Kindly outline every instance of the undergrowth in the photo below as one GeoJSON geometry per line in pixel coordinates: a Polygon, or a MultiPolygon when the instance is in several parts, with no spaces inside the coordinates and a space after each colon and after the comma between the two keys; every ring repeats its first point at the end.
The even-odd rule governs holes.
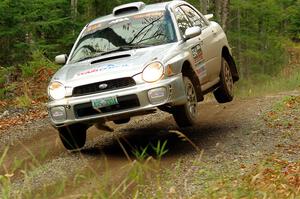
{"type": "Polygon", "coordinates": [[[58,68],[59,67],[46,58],[41,51],[33,51],[31,59],[28,63],[22,65],[7,67],[8,68],[0,67],[0,100],[10,103],[3,103],[7,106],[15,106],[19,108],[28,108],[34,102],[44,102],[47,100],[46,91],[47,85],[51,77],[58,68]]]}
{"type": "MultiPolygon", "coordinates": [[[[34,189],[29,185],[32,180],[32,176],[36,175],[36,170],[41,170],[44,162],[49,154],[48,149],[41,149],[39,154],[35,155],[27,148],[21,145],[27,153],[28,157],[24,159],[15,158],[8,168],[5,162],[9,148],[3,150],[0,160],[0,176],[1,198],[77,198],[190,198],[291,198],[289,199],[299,198],[300,194],[300,162],[296,160],[294,161],[289,161],[274,155],[265,155],[261,161],[236,167],[226,166],[221,170],[212,167],[209,163],[202,161],[203,152],[187,137],[182,133],[178,131],[170,131],[178,136],[181,140],[186,141],[192,145],[197,153],[191,164],[183,163],[179,161],[169,168],[163,168],[161,162],[162,159],[168,151],[168,144],[167,140],[154,142],[142,147],[130,146],[130,150],[125,150],[124,153],[128,159],[128,164],[122,168],[122,173],[116,174],[117,170],[110,170],[108,163],[104,157],[102,162],[105,166],[104,173],[100,174],[97,168],[87,165],[70,176],[64,176],[50,184],[46,184],[38,189],[34,189]],[[22,177],[24,184],[20,189],[16,191],[14,182],[22,177]]],[[[287,96],[274,104],[269,112],[266,112],[264,116],[267,126],[270,122],[270,127],[290,131],[292,126],[284,126],[280,123],[286,120],[286,116],[291,115],[296,117],[289,117],[294,122],[290,125],[299,125],[299,121],[294,119],[299,115],[300,105],[300,101],[298,96],[287,96]],[[276,118],[272,116],[276,113],[276,118]]],[[[126,139],[120,139],[118,144],[127,143],[126,139]]],[[[84,153],[79,155],[84,161],[84,153]]],[[[297,149],[292,153],[297,153],[297,149]]],[[[225,165],[228,163],[221,163],[225,165]]]]}
{"type": "Polygon", "coordinates": [[[238,82],[237,83],[237,88],[236,90],[237,96],[244,98],[250,97],[261,96],[268,94],[293,90],[300,89],[300,65],[293,65],[288,68],[276,76],[274,77],[269,76],[265,75],[261,75],[257,74],[249,79],[242,79],[238,82]]]}
{"type": "MultiPolygon", "coordinates": [[[[49,154],[49,151],[45,149],[41,149],[40,154],[34,155],[28,148],[23,145],[21,145],[27,153],[24,157],[24,159],[15,157],[15,158],[11,163],[7,165],[7,161],[10,162],[7,155],[9,151],[8,147],[3,150],[0,159],[0,185],[1,189],[0,193],[0,197],[4,199],[15,198],[53,198],[66,196],[68,198],[124,198],[128,194],[139,199],[140,192],[139,185],[145,184],[151,180],[155,179],[157,186],[160,187],[161,185],[160,171],[161,167],[160,163],[163,156],[168,152],[167,145],[167,141],[160,142],[160,140],[154,144],[150,143],[144,148],[140,148],[132,147],[132,154],[134,159],[128,162],[128,164],[124,169],[124,174],[119,177],[118,182],[111,182],[112,175],[109,171],[106,160],[104,159],[105,164],[107,168],[105,173],[99,176],[97,169],[88,165],[84,168],[78,170],[73,176],[61,176],[59,180],[57,180],[52,183],[45,184],[41,187],[35,189],[32,184],[38,172],[43,170],[43,162],[49,154]],[[79,187],[83,187],[87,190],[78,192],[74,194],[68,194],[68,190],[75,190],[79,187]],[[16,189],[14,182],[19,180],[21,176],[23,184],[16,189]],[[86,186],[87,183],[91,186],[86,186]]],[[[83,154],[79,154],[82,159],[84,160],[83,154]]]]}
{"type": "MultiPolygon", "coordinates": [[[[131,152],[123,151],[129,161],[125,174],[119,177],[116,182],[110,181],[113,175],[108,171],[99,177],[98,171],[90,166],[79,171],[70,177],[63,177],[59,180],[44,186],[38,190],[31,190],[27,185],[32,179],[31,173],[42,166],[42,162],[47,160],[48,151],[42,148],[39,155],[35,155],[29,150],[25,149],[30,158],[24,159],[15,157],[8,168],[5,164],[5,159],[12,158],[7,156],[8,148],[4,149],[0,158],[0,176],[1,198],[36,198],[63,197],[68,195],[68,191],[83,187],[74,195],[69,195],[68,198],[129,198],[175,198],[187,196],[193,198],[300,198],[300,161],[291,162],[275,157],[267,157],[259,164],[255,164],[246,169],[231,171],[217,171],[201,161],[202,152],[189,138],[179,131],[171,131],[181,139],[190,143],[196,150],[200,158],[194,160],[194,164],[184,172],[194,174],[193,185],[200,185],[198,189],[192,193],[185,191],[189,185],[185,178],[181,180],[186,184],[180,188],[171,180],[182,169],[180,164],[173,170],[166,171],[169,177],[164,176],[161,172],[161,160],[168,151],[166,140],[155,143],[150,143],[144,147],[131,147],[131,152]],[[21,190],[15,191],[13,181],[21,178],[24,182],[24,186],[21,190]],[[198,165],[197,169],[192,169],[196,165],[198,165]]],[[[37,52],[32,53],[32,61],[21,66],[6,68],[0,68],[0,99],[6,99],[11,104],[18,107],[29,107],[35,102],[44,102],[46,98],[46,89],[49,79],[58,67],[45,58],[42,52],[37,52]]],[[[274,92],[299,89],[300,85],[300,72],[299,65],[293,65],[283,71],[275,77],[270,77],[261,75],[254,77],[250,80],[241,80],[237,85],[237,95],[241,97],[257,96],[274,92]]],[[[273,105],[272,110],[264,115],[263,118],[269,127],[291,131],[299,130],[299,122],[298,117],[294,117],[300,109],[300,100],[298,96],[288,96],[273,105]]]]}

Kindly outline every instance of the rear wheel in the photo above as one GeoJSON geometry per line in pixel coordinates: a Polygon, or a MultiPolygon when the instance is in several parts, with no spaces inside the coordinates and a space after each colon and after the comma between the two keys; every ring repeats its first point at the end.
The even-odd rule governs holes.
{"type": "Polygon", "coordinates": [[[183,77],[183,80],[185,85],[185,89],[187,100],[186,104],[179,106],[173,107],[173,116],[176,122],[179,127],[186,127],[194,125],[196,122],[198,114],[197,105],[197,98],[195,89],[193,84],[189,78],[187,77],[183,77]]]}
{"type": "Polygon", "coordinates": [[[220,79],[220,87],[216,90],[214,91],[214,95],[216,99],[219,103],[224,103],[232,101],[234,96],[234,83],[232,75],[229,64],[228,63],[225,58],[222,58],[221,68],[220,79]]]}
{"type": "Polygon", "coordinates": [[[59,133],[59,136],[65,148],[69,150],[74,150],[82,148],[85,144],[86,140],[86,130],[87,130],[86,126],[78,124],[74,124],[76,125],[65,126],[67,127],[62,127],[58,129],[59,133]]]}

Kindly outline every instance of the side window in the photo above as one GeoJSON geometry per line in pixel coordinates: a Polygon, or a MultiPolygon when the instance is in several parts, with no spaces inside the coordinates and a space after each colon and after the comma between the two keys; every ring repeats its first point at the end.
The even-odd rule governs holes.
{"type": "Polygon", "coordinates": [[[182,9],[188,18],[191,22],[193,26],[198,26],[202,28],[206,26],[207,26],[207,25],[203,18],[194,10],[191,7],[184,5],[180,7],[182,8],[182,9]]]}
{"type": "Polygon", "coordinates": [[[178,26],[182,35],[184,34],[187,28],[191,27],[191,25],[189,21],[183,12],[178,6],[175,10],[175,14],[174,12],[178,26]]]}

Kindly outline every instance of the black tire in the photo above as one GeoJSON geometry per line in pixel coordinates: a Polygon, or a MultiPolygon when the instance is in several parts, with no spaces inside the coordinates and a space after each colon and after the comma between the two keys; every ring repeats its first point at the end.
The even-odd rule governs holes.
{"type": "Polygon", "coordinates": [[[59,133],[59,136],[65,148],[69,150],[76,150],[81,148],[85,145],[86,139],[86,130],[87,130],[86,126],[82,125],[69,125],[71,126],[62,127],[58,129],[59,133]]]}
{"type": "Polygon", "coordinates": [[[221,65],[220,81],[220,85],[218,89],[213,92],[214,95],[217,102],[222,103],[226,103],[232,101],[234,96],[234,83],[232,75],[229,64],[228,63],[225,58],[222,58],[221,65]]]}
{"type": "Polygon", "coordinates": [[[173,116],[176,122],[179,127],[187,127],[192,126],[196,123],[198,115],[197,102],[197,97],[194,85],[188,77],[183,77],[183,79],[185,86],[185,90],[188,100],[186,104],[179,106],[177,106],[173,107],[173,116]]]}
{"type": "Polygon", "coordinates": [[[126,118],[122,119],[114,120],[112,121],[116,124],[124,124],[129,122],[130,120],[130,118],[126,118]]]}

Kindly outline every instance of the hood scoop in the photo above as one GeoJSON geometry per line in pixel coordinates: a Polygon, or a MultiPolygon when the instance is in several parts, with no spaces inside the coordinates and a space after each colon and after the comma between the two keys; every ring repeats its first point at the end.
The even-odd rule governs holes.
{"type": "Polygon", "coordinates": [[[130,3],[118,6],[113,9],[113,15],[116,16],[124,14],[127,14],[133,12],[137,12],[141,10],[145,7],[145,3],[141,2],[132,2],[134,3],[130,3]]]}
{"type": "Polygon", "coordinates": [[[129,54],[122,54],[124,55],[120,55],[109,57],[107,57],[105,58],[92,61],[91,64],[93,64],[107,61],[117,59],[128,57],[132,56],[129,54]]]}

